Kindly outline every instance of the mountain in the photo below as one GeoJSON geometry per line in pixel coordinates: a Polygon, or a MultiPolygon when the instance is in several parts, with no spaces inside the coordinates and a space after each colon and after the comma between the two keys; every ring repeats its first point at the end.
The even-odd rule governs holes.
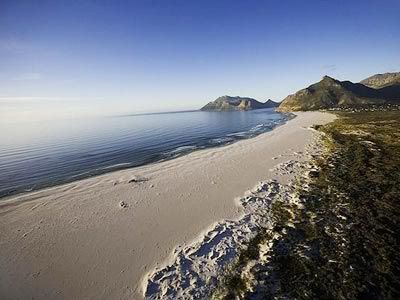
{"type": "Polygon", "coordinates": [[[377,74],[367,78],[361,81],[360,83],[373,88],[377,89],[393,85],[400,85],[400,72],[395,72],[397,73],[391,73],[377,74]]]}
{"type": "Polygon", "coordinates": [[[292,95],[287,96],[281,103],[277,111],[288,111],[311,110],[325,109],[341,107],[363,107],[373,105],[380,105],[390,103],[400,104],[400,85],[391,85],[378,89],[372,88],[360,83],[353,83],[349,81],[340,81],[325,75],[321,81],[299,91],[292,95]]]}
{"type": "Polygon", "coordinates": [[[203,111],[228,111],[249,110],[276,107],[280,104],[268,99],[264,104],[252,98],[243,97],[235,96],[236,97],[228,96],[222,96],[211,102],[210,102],[200,109],[203,111]]]}
{"type": "Polygon", "coordinates": [[[270,99],[268,99],[264,104],[263,102],[264,106],[267,106],[264,108],[269,108],[278,107],[280,103],[274,101],[270,99]]]}

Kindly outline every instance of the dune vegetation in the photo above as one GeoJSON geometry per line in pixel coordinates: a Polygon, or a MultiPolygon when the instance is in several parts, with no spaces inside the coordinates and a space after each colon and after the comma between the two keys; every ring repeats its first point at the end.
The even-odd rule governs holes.
{"type": "Polygon", "coordinates": [[[386,111],[384,112],[339,112],[335,122],[315,128],[324,133],[325,152],[322,156],[314,159],[313,163],[317,170],[306,177],[300,176],[294,188],[299,200],[298,204],[276,201],[273,206],[274,225],[272,229],[260,229],[252,241],[244,247],[238,259],[225,275],[221,277],[219,284],[213,292],[213,297],[217,299],[355,299],[398,299],[400,295],[400,262],[399,258],[400,214],[400,111],[386,111]],[[265,245],[269,245],[267,254],[261,260],[261,253],[265,245]]]}

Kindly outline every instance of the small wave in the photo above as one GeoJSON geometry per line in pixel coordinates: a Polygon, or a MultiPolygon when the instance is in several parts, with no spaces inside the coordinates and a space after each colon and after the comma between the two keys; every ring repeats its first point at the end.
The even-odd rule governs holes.
{"type": "Polygon", "coordinates": [[[227,134],[228,137],[247,138],[253,137],[256,135],[269,131],[273,129],[278,125],[279,125],[285,122],[280,120],[275,121],[277,122],[273,121],[266,123],[258,124],[247,131],[235,132],[236,133],[227,134]]]}
{"type": "Polygon", "coordinates": [[[171,151],[165,152],[162,154],[167,157],[175,156],[186,153],[199,149],[200,147],[192,145],[188,146],[181,146],[171,151]]]}
{"type": "Polygon", "coordinates": [[[93,172],[91,171],[86,171],[84,172],[83,172],[69,176],[70,179],[79,178],[83,176],[89,175],[93,172]]]}
{"type": "Polygon", "coordinates": [[[249,132],[248,131],[244,131],[242,132],[237,132],[229,134],[226,135],[229,137],[247,137],[249,136],[249,132]]]}
{"type": "Polygon", "coordinates": [[[250,131],[254,131],[264,128],[266,124],[259,124],[255,126],[250,129],[250,131]]]}
{"type": "Polygon", "coordinates": [[[251,133],[260,133],[268,131],[273,129],[273,125],[276,125],[272,123],[268,123],[266,124],[259,124],[253,127],[248,131],[251,133]]]}
{"type": "Polygon", "coordinates": [[[97,174],[102,171],[110,170],[115,169],[121,169],[124,167],[128,167],[132,165],[131,163],[118,163],[120,164],[116,164],[99,168],[96,168],[92,170],[83,172],[70,176],[70,178],[78,178],[82,177],[86,175],[92,175],[97,174]]]}
{"type": "Polygon", "coordinates": [[[116,164],[109,166],[97,169],[94,170],[104,170],[116,168],[120,168],[125,166],[129,166],[132,164],[130,163],[118,163],[120,164],[116,164]]]}
{"type": "Polygon", "coordinates": [[[215,138],[210,140],[210,143],[213,144],[224,144],[229,143],[235,141],[235,139],[231,137],[223,137],[219,138],[215,138]]]}

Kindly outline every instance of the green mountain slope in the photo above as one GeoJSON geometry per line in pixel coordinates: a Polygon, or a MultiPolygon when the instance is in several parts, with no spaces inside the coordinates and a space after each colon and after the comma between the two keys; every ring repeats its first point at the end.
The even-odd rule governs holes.
{"type": "Polygon", "coordinates": [[[364,107],[374,105],[380,105],[390,103],[400,103],[400,85],[392,85],[379,89],[372,88],[360,83],[353,83],[349,81],[340,81],[325,75],[322,80],[285,98],[281,103],[277,111],[290,111],[313,110],[334,108],[343,107],[364,107]]]}

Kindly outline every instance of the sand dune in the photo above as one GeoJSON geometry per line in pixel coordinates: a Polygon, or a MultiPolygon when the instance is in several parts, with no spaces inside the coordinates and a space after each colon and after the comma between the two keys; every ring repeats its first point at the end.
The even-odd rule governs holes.
{"type": "MultiPolygon", "coordinates": [[[[283,164],[307,160],[318,148],[313,142],[318,133],[308,128],[314,124],[322,124],[333,120],[334,115],[318,112],[298,113],[296,118],[270,132],[223,147],[197,151],[179,158],[138,168],[120,171],[0,201],[0,294],[2,299],[34,298],[39,299],[80,299],[85,298],[106,299],[142,299],[150,279],[166,266],[173,266],[179,253],[186,254],[185,258],[202,253],[211,261],[222,252],[211,252],[203,247],[219,245],[216,238],[223,232],[227,233],[235,222],[243,222],[244,217],[255,218],[245,205],[237,205],[234,200],[263,181],[274,179],[277,184],[284,184],[293,176],[293,172],[283,164]]],[[[247,222],[250,231],[252,222],[247,222]]],[[[224,252],[230,251],[226,246],[224,252]]]]}

